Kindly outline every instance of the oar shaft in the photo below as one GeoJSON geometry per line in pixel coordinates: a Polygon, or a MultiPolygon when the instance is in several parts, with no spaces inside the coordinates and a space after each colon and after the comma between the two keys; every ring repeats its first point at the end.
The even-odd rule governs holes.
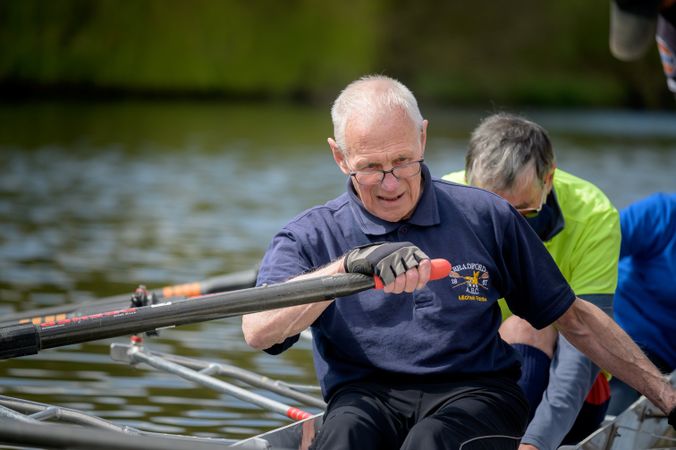
{"type": "MultiPolygon", "coordinates": [[[[240,290],[207,295],[178,301],[161,303],[149,306],[122,309],[39,324],[29,323],[0,328],[0,359],[36,354],[40,350],[113,337],[141,333],[163,328],[217,319],[232,316],[332,299],[353,294],[382,284],[379,278],[353,273],[304,279],[240,290]]],[[[451,267],[448,261],[441,259],[432,260],[431,279],[439,279],[447,276],[451,267]]]]}
{"type": "Polygon", "coordinates": [[[129,356],[132,362],[143,362],[157,369],[176,374],[184,378],[217,391],[227,393],[240,399],[254,404],[260,407],[288,417],[294,420],[301,420],[311,417],[311,414],[300,409],[254,393],[242,388],[207,375],[187,368],[159,357],[151,355],[143,351],[136,347],[132,347],[129,351],[129,356]]]}
{"type": "MultiPolygon", "coordinates": [[[[0,320],[0,326],[6,326],[24,323],[32,323],[37,324],[93,314],[100,312],[125,308],[131,305],[131,293],[128,293],[80,303],[74,303],[46,308],[25,311],[4,315],[0,320]]],[[[257,270],[253,269],[219,276],[196,282],[167,286],[149,291],[158,299],[163,299],[175,297],[190,297],[219,292],[249,288],[255,286],[257,270]]]]}
{"type": "MultiPolygon", "coordinates": [[[[145,432],[138,434],[129,433],[65,424],[42,423],[38,424],[24,423],[14,420],[0,420],[0,444],[17,444],[16,448],[77,449],[120,450],[186,450],[221,450],[232,447],[229,440],[217,438],[205,438],[145,432]]],[[[261,448],[260,444],[252,443],[237,446],[237,450],[249,450],[261,448]]],[[[281,448],[275,445],[272,450],[281,448]]]]}
{"type": "MultiPolygon", "coordinates": [[[[291,388],[285,383],[278,380],[274,380],[251,371],[225,363],[216,363],[199,360],[176,355],[153,351],[147,353],[149,354],[194,370],[207,370],[211,369],[220,375],[230,377],[244,382],[250,385],[262,388],[305,404],[319,408],[326,409],[326,403],[319,398],[291,388]]],[[[122,344],[112,344],[114,348],[124,349],[128,352],[131,346],[122,344]]]]}
{"type": "Polygon", "coordinates": [[[309,279],[305,279],[241,290],[207,295],[193,299],[162,303],[150,306],[117,310],[37,325],[31,323],[0,328],[0,359],[4,359],[32,354],[44,349],[119,336],[141,333],[161,328],[211,320],[232,316],[331,299],[356,293],[374,287],[374,278],[359,274],[340,274],[309,279]]]}

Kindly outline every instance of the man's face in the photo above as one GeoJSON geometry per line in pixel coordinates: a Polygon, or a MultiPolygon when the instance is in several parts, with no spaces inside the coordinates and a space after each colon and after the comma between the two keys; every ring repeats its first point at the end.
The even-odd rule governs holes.
{"type": "MultiPolygon", "coordinates": [[[[349,120],[345,131],[346,149],[342,149],[345,153],[341,152],[333,139],[329,139],[334,158],[341,169],[346,175],[356,171],[367,171],[390,170],[395,167],[422,159],[424,154],[426,135],[427,121],[423,122],[422,131],[418,128],[403,110],[385,113],[367,122],[357,119],[349,120]]],[[[369,185],[361,184],[352,176],[353,186],[368,211],[381,219],[394,222],[407,218],[411,215],[421,195],[422,185],[421,172],[407,178],[397,178],[391,173],[386,174],[380,183],[369,185]]]]}
{"type": "Polygon", "coordinates": [[[537,178],[536,171],[534,165],[530,165],[521,171],[516,178],[514,185],[509,191],[498,191],[494,192],[506,200],[523,215],[528,217],[532,214],[537,214],[542,207],[546,200],[546,197],[551,190],[553,177],[553,171],[545,177],[544,184],[537,178]]]}

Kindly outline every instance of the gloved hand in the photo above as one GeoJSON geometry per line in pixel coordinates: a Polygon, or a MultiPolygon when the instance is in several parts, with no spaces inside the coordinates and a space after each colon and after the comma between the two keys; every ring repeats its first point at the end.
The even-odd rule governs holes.
{"type": "Polygon", "coordinates": [[[674,407],[670,412],[668,415],[668,422],[672,427],[672,428],[676,430],[676,407],[674,407]]]}
{"type": "Polygon", "coordinates": [[[397,276],[404,273],[409,269],[416,267],[421,260],[430,258],[424,252],[410,242],[386,242],[384,243],[376,243],[358,247],[348,252],[344,259],[344,267],[346,272],[351,273],[360,273],[368,275],[376,275],[380,277],[385,285],[389,284],[395,280],[397,276]]]}

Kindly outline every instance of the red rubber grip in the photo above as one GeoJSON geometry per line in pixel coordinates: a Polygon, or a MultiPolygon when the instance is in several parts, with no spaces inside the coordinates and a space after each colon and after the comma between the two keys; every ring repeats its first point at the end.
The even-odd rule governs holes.
{"type": "MultiPolygon", "coordinates": [[[[432,268],[431,266],[430,280],[436,280],[444,278],[448,276],[450,272],[451,268],[451,263],[447,260],[440,258],[431,260],[432,268]]],[[[382,279],[378,276],[374,276],[375,289],[382,289],[384,286],[382,279]]]]}
{"type": "Polygon", "coordinates": [[[311,414],[307,412],[294,407],[289,407],[286,414],[290,418],[294,420],[302,420],[311,417],[311,414]]]}

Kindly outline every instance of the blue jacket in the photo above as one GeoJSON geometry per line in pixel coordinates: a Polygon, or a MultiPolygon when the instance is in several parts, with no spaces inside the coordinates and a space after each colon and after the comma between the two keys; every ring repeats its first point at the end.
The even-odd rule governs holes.
{"type": "Polygon", "coordinates": [[[676,276],[676,193],[656,193],[623,209],[620,214],[622,239],[619,269],[618,287],[615,295],[614,312],[616,321],[634,340],[639,346],[652,352],[664,360],[673,371],[676,367],[676,276]]]}

